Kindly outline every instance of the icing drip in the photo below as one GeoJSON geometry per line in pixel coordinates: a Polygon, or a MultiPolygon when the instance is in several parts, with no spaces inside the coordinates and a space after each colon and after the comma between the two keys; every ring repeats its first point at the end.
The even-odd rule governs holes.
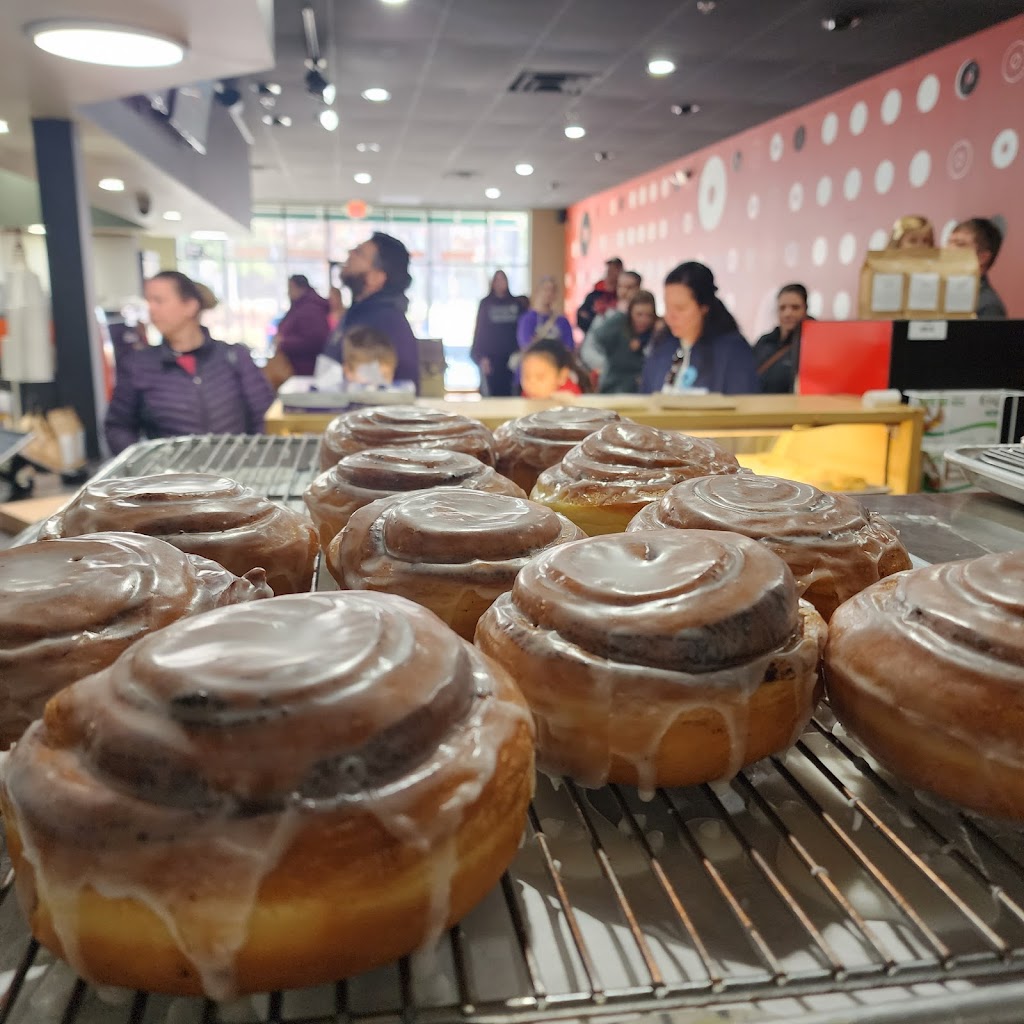
{"type": "Polygon", "coordinates": [[[494,442],[492,433],[479,421],[454,413],[411,405],[377,407],[349,412],[337,417],[328,425],[322,440],[320,452],[320,469],[326,470],[346,456],[363,450],[387,447],[412,446],[447,449],[466,453],[489,465],[494,466],[494,442]]]}

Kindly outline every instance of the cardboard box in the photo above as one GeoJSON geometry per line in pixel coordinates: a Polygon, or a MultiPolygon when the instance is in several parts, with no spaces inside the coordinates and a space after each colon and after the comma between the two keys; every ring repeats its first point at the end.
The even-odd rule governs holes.
{"type": "Polygon", "coordinates": [[[969,445],[990,445],[1018,442],[1024,433],[1024,391],[999,390],[925,391],[907,390],[909,404],[923,407],[925,411],[924,433],[922,445],[923,491],[946,492],[967,489],[971,484],[959,469],[947,463],[944,456],[947,449],[969,445]]]}
{"type": "Polygon", "coordinates": [[[84,427],[73,408],[64,407],[50,410],[45,416],[34,414],[23,417],[20,429],[34,434],[32,440],[22,451],[23,458],[54,473],[67,473],[76,471],[85,465],[86,459],[84,427]]]}
{"type": "Polygon", "coordinates": [[[861,272],[858,314],[860,320],[876,320],[975,319],[980,283],[980,270],[974,251],[959,249],[913,249],[869,252],[861,272]]]}

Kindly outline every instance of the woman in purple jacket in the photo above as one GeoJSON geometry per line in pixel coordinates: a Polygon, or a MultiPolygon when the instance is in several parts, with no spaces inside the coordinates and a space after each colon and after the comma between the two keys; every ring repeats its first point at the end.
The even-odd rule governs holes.
{"type": "Polygon", "coordinates": [[[272,388],[252,361],[248,348],[212,339],[199,320],[201,313],[217,304],[210,292],[179,272],[165,270],[146,282],[145,291],[151,323],[162,335],[161,345],[127,353],[120,365],[105,422],[107,440],[114,455],[140,439],[206,433],[262,433],[264,415],[274,399],[272,388]]]}

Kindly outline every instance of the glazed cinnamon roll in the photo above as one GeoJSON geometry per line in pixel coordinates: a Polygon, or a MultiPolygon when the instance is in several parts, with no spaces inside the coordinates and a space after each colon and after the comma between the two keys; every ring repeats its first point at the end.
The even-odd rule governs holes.
{"type": "Polygon", "coordinates": [[[569,406],[539,411],[504,423],[495,430],[496,466],[499,473],[516,483],[529,494],[541,472],[558,464],[573,447],[609,423],[623,421],[616,411],[575,406],[569,406]]]}
{"type": "Polygon", "coordinates": [[[642,510],[629,525],[629,531],[665,528],[728,530],[764,542],[790,566],[802,595],[828,621],[838,606],[879,579],[912,567],[910,557],[892,526],[849,496],[820,491],[809,484],[746,473],[703,477],[677,484],[659,501],[642,510]]]}
{"type": "Polygon", "coordinates": [[[661,530],[587,539],[555,549],[531,561],[520,574],[510,594],[500,597],[479,622],[476,645],[511,671],[533,711],[538,731],[538,764],[546,773],[567,775],[592,788],[611,782],[637,784],[645,792],[660,786],[683,786],[732,777],[742,766],[790,746],[808,722],[819,693],[819,660],[826,636],[825,623],[809,603],[800,600],[789,567],[761,543],[727,532],[661,530]]]}
{"type": "Polygon", "coordinates": [[[121,653],[144,636],[179,619],[219,607],[273,597],[262,570],[253,570],[240,578],[205,558],[186,554],[159,540],[131,534],[105,533],[87,537],[44,541],[0,551],[0,749],[10,746],[41,713],[46,702],[56,691],[111,664],[121,653]]]}
{"type": "Polygon", "coordinates": [[[541,505],[505,495],[441,488],[385,498],[355,512],[328,549],[326,565],[341,588],[398,594],[432,610],[461,636],[471,640],[480,616],[500,594],[507,592],[528,560],[554,546],[585,536],[572,523],[541,505]]]}
{"type": "Polygon", "coordinates": [[[588,437],[565,456],[560,464],[542,473],[531,493],[531,499],[547,505],[573,521],[590,536],[624,531],[633,517],[649,503],[662,497],[672,486],[691,477],[738,472],[739,467],[734,457],[710,441],[623,421],[609,425],[588,437]]]}
{"type": "Polygon", "coordinates": [[[831,704],[839,719],[887,766],[913,786],[930,791],[973,810],[995,816],[1024,821],[1024,550],[913,570],[881,580],[846,603],[833,615],[825,661],[826,684],[831,704]]]}
{"type": "Polygon", "coordinates": [[[186,552],[205,556],[240,576],[254,568],[265,568],[269,585],[277,596],[311,590],[317,547],[316,533],[306,517],[269,501],[231,479],[199,473],[166,474],[110,479],[89,483],[65,509],[45,523],[40,536],[51,538],[69,537],[105,531],[125,531],[157,537],[186,552]]]}
{"type": "Polygon", "coordinates": [[[518,486],[472,456],[443,449],[417,448],[381,448],[346,456],[335,466],[320,475],[305,492],[304,499],[320,535],[321,545],[324,550],[347,523],[352,513],[370,503],[393,494],[437,487],[461,488],[526,498],[525,492],[518,486]]]}
{"type": "Polygon", "coordinates": [[[325,430],[320,447],[320,468],[325,471],[348,455],[364,450],[384,447],[411,446],[448,449],[471,455],[487,465],[494,466],[494,442],[492,433],[479,421],[451,412],[410,405],[406,406],[383,406],[349,412],[336,417],[325,430]]]}
{"type": "Polygon", "coordinates": [[[2,765],[0,796],[20,901],[36,938],[92,982],[174,993],[204,993],[213,998],[327,982],[390,962],[439,936],[489,891],[517,851],[533,786],[532,721],[509,677],[425,610],[401,599],[372,594],[300,595],[210,612],[156,632],[124,653],[111,667],[59,692],[2,765]]]}

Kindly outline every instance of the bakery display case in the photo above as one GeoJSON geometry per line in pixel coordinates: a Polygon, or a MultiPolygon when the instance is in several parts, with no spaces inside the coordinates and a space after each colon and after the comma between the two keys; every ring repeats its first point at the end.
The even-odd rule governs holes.
{"type": "MultiPolygon", "coordinates": [[[[510,1024],[557,1020],[640,1019],[699,1024],[712,1020],[742,1024],[888,1024],[937,1021],[1018,1022],[1024,998],[1024,836],[1020,828],[968,815],[937,799],[918,794],[882,769],[823,707],[792,750],[744,769],[731,782],[644,794],[615,784],[591,790],[540,775],[521,849],[497,888],[437,944],[382,970],[311,990],[268,993],[222,1003],[89,986],[30,939],[17,906],[6,859],[0,895],[1,1022],[183,1024],[190,1022],[470,1022],[510,1024]]],[[[138,444],[105,469],[107,478],[171,471],[221,473],[299,512],[303,491],[318,472],[319,436],[177,438],[138,444]]],[[[898,527],[916,562],[947,560],[1021,546],[1024,511],[997,497],[967,495],[879,496],[868,500],[898,527]]]]}
{"type": "MultiPolygon", "coordinates": [[[[493,430],[509,420],[564,404],[614,411],[641,424],[712,438],[736,455],[741,463],[759,472],[791,477],[826,489],[858,492],[885,491],[901,495],[919,491],[923,411],[899,403],[869,407],[858,398],[842,396],[772,395],[746,396],[704,396],[586,395],[543,401],[522,399],[438,400],[420,399],[417,404],[463,413],[479,420],[493,430]]],[[[288,413],[276,402],[265,419],[268,434],[285,435],[322,432],[334,416],[326,413],[288,413]]]]}

